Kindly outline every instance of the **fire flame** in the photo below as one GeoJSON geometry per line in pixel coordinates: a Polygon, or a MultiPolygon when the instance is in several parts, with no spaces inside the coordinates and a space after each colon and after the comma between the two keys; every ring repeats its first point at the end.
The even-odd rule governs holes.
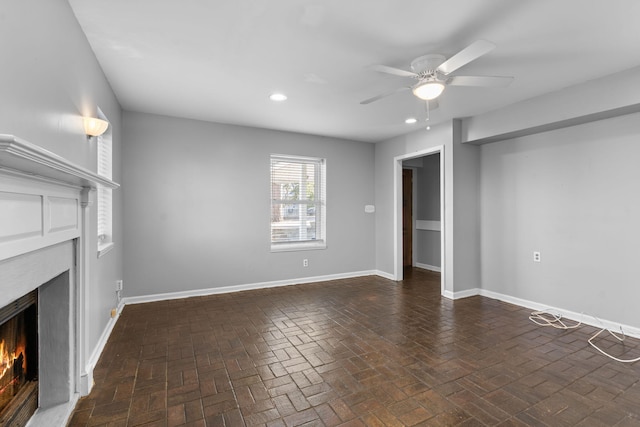
{"type": "MultiPolygon", "coordinates": [[[[4,378],[5,374],[10,371],[9,375],[13,375],[12,371],[13,371],[14,360],[19,357],[20,353],[24,354],[25,350],[22,346],[18,346],[14,351],[10,351],[4,340],[0,340],[0,378],[4,378]]],[[[24,371],[26,368],[26,362],[24,358],[22,358],[22,367],[24,371]]],[[[2,391],[0,389],[0,394],[2,391]]]]}

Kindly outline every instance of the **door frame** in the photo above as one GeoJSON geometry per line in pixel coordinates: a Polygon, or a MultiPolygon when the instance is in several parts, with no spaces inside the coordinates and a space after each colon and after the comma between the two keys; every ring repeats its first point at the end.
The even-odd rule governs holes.
{"type": "Polygon", "coordinates": [[[447,228],[445,225],[446,220],[445,213],[445,190],[446,186],[445,179],[445,148],[443,144],[418,151],[394,157],[394,184],[393,188],[394,194],[394,280],[399,281],[403,280],[403,249],[402,226],[402,177],[403,161],[411,159],[439,153],[440,155],[440,212],[441,230],[440,235],[441,257],[441,295],[445,290],[445,257],[446,253],[445,242],[446,240],[445,235],[447,228]]]}
{"type": "MultiPolygon", "coordinates": [[[[404,185],[404,171],[410,171],[411,179],[411,187],[410,191],[411,195],[411,205],[409,211],[410,211],[411,223],[408,228],[408,232],[411,237],[411,249],[410,247],[411,254],[410,265],[411,267],[415,266],[416,242],[416,230],[415,226],[416,210],[417,186],[417,169],[414,167],[403,166],[403,169],[401,173],[403,174],[402,190],[403,206],[402,218],[403,222],[403,227],[404,229],[404,218],[405,214],[404,197],[405,190],[404,185]]],[[[402,249],[403,265],[403,269],[405,266],[405,235],[403,230],[403,245],[402,249]]]]}

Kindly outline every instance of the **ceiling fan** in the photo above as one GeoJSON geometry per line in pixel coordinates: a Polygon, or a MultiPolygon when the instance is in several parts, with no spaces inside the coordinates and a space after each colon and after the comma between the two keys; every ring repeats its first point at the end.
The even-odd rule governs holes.
{"type": "Polygon", "coordinates": [[[418,80],[416,84],[399,88],[373,97],[360,102],[360,104],[368,104],[390,95],[411,89],[414,95],[422,100],[429,101],[434,100],[441,95],[447,85],[456,86],[506,87],[513,81],[513,77],[499,76],[448,76],[455,71],[481,56],[485,55],[496,47],[493,43],[485,40],[478,40],[448,59],[444,56],[439,54],[430,54],[418,57],[412,61],[410,66],[412,71],[408,71],[384,65],[374,65],[369,68],[376,71],[402,77],[410,77],[418,80]]]}

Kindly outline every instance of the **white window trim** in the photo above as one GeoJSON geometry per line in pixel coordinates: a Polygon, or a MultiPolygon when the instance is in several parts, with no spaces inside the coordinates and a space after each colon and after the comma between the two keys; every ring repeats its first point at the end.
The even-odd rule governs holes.
{"type": "Polygon", "coordinates": [[[311,241],[298,242],[288,243],[271,243],[271,252],[285,252],[296,251],[315,250],[326,249],[326,238],[325,240],[311,241]]]}
{"type": "Polygon", "coordinates": [[[111,251],[114,247],[114,242],[110,242],[106,243],[99,243],[98,246],[97,257],[99,258],[111,251]]]}
{"type": "MultiPolygon", "coordinates": [[[[327,239],[326,200],[327,196],[326,183],[326,159],[318,157],[310,157],[276,154],[270,154],[270,174],[269,181],[271,184],[271,162],[274,158],[286,160],[299,161],[310,161],[315,162],[320,161],[321,169],[321,185],[324,193],[320,211],[320,217],[322,222],[321,233],[322,239],[294,242],[280,242],[278,243],[270,242],[270,252],[274,253],[279,252],[305,251],[310,250],[321,250],[327,248],[327,239]]],[[[270,212],[272,206],[270,201],[270,212]]],[[[270,200],[271,198],[271,188],[270,190],[270,200]]],[[[269,225],[271,228],[271,221],[269,225]]]]}
{"type": "MultiPolygon", "coordinates": [[[[98,223],[97,233],[98,231],[97,257],[99,258],[107,254],[114,248],[113,235],[113,192],[111,188],[103,187],[99,186],[97,190],[96,201],[96,208],[98,211],[97,219],[98,223]],[[100,197],[102,191],[107,192],[109,201],[108,212],[105,219],[106,223],[104,233],[107,239],[101,240],[99,235],[101,218],[100,209],[101,208],[100,197]]],[[[113,134],[109,125],[106,133],[95,138],[96,142],[96,146],[97,160],[98,164],[97,169],[98,174],[108,179],[112,179],[113,158],[113,134]],[[105,138],[109,138],[109,144],[106,151],[103,151],[105,138]],[[103,158],[103,155],[107,155],[109,158],[103,158]]],[[[98,117],[104,120],[108,121],[100,109],[98,109],[98,117]]]]}

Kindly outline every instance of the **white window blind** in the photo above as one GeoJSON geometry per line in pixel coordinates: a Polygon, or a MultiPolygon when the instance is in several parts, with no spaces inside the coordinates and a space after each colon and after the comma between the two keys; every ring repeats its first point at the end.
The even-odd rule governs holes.
{"type": "Polygon", "coordinates": [[[325,159],[277,155],[271,155],[271,250],[281,250],[312,249],[325,247],[326,223],[325,159]]]}
{"type": "MultiPolygon", "coordinates": [[[[111,243],[112,239],[112,189],[98,185],[97,193],[98,225],[98,246],[111,243]]],[[[112,147],[111,132],[106,133],[97,137],[97,141],[98,165],[97,163],[98,174],[110,179],[112,178],[112,147]]]]}

